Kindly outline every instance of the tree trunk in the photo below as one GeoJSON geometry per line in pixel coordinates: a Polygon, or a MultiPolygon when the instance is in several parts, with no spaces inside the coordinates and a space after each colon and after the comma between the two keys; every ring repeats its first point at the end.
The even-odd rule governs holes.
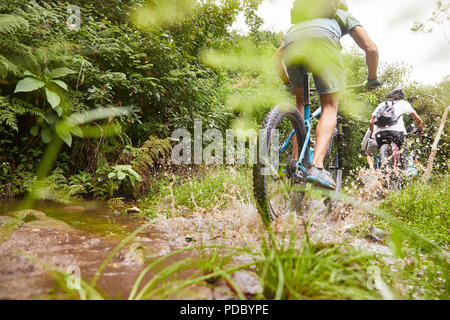
{"type": "Polygon", "coordinates": [[[434,141],[428,161],[426,170],[424,176],[425,180],[428,180],[430,176],[431,172],[433,168],[434,160],[438,150],[438,145],[439,141],[444,129],[448,113],[450,109],[450,105],[445,109],[438,132],[434,141]]]}

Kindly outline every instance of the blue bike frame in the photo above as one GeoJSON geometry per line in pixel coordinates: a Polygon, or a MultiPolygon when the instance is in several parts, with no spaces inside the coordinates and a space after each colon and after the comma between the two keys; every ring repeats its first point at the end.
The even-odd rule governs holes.
{"type": "MultiPolygon", "coordinates": [[[[304,93],[305,97],[304,101],[304,121],[307,132],[304,144],[303,144],[301,153],[298,160],[297,165],[303,173],[307,173],[307,169],[302,164],[306,156],[308,160],[308,163],[312,163],[313,159],[314,151],[312,148],[308,148],[310,143],[311,131],[311,121],[321,115],[321,110],[320,106],[311,116],[310,86],[309,85],[309,75],[305,73],[304,80],[304,93]]],[[[288,145],[290,141],[295,133],[295,129],[293,129],[289,136],[279,149],[280,153],[282,153],[288,145]]]]}

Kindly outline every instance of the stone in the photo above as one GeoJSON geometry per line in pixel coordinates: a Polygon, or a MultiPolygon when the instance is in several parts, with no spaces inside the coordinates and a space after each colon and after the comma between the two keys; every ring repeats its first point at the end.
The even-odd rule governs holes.
{"type": "Polygon", "coordinates": [[[262,289],[258,278],[255,273],[244,271],[236,271],[232,276],[232,278],[236,285],[237,285],[247,298],[251,298],[260,293],[262,293],[262,289]]]}
{"type": "Polygon", "coordinates": [[[132,207],[128,209],[127,209],[126,213],[131,214],[136,214],[141,212],[141,211],[138,207],[134,206],[135,207],[132,207]]]}
{"type": "Polygon", "coordinates": [[[85,211],[85,208],[82,206],[66,206],[62,209],[67,212],[81,212],[85,211]]]}
{"type": "Polygon", "coordinates": [[[371,226],[369,229],[369,233],[366,237],[370,240],[374,241],[375,242],[381,242],[386,238],[387,234],[386,232],[374,226],[371,226]]]}

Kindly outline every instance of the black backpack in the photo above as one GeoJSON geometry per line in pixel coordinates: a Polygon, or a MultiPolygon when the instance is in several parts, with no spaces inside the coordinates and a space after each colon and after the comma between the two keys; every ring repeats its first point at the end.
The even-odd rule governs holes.
{"type": "Polygon", "coordinates": [[[380,108],[377,112],[375,116],[375,119],[374,124],[378,126],[379,127],[385,127],[390,126],[396,124],[401,116],[396,116],[394,111],[394,107],[395,101],[390,104],[386,101],[385,105],[380,108]]]}
{"type": "Polygon", "coordinates": [[[296,24],[305,21],[320,18],[334,18],[336,15],[336,11],[340,4],[339,0],[317,0],[313,1],[309,0],[295,0],[293,6],[291,10],[291,23],[296,24]]]}

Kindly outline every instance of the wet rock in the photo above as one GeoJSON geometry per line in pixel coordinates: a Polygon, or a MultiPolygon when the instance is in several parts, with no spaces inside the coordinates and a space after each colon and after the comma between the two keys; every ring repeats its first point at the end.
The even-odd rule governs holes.
{"type": "Polygon", "coordinates": [[[84,212],[85,210],[86,209],[82,206],[66,206],[62,209],[65,210],[63,211],[76,213],[79,212],[84,212]]]}
{"type": "Polygon", "coordinates": [[[46,218],[46,214],[42,212],[35,210],[34,210],[28,209],[30,210],[25,210],[19,211],[14,214],[17,218],[25,222],[29,222],[37,220],[42,220],[46,218]]]}
{"type": "Polygon", "coordinates": [[[254,273],[246,271],[236,271],[232,276],[232,278],[235,283],[244,294],[247,298],[251,298],[263,292],[258,278],[254,273]]]}
{"type": "Polygon", "coordinates": [[[122,264],[127,265],[143,264],[145,262],[146,250],[144,246],[142,244],[138,243],[134,243],[128,247],[124,248],[119,251],[118,257],[122,264]]]}
{"type": "Polygon", "coordinates": [[[365,237],[368,239],[375,242],[384,242],[382,241],[386,238],[387,234],[386,232],[374,226],[371,226],[369,229],[369,234],[365,237]]]}
{"type": "Polygon", "coordinates": [[[190,287],[171,296],[169,296],[169,300],[173,299],[178,300],[191,300],[195,299],[202,300],[210,300],[214,299],[213,293],[213,289],[207,286],[200,285],[196,285],[190,287]]]}
{"type": "Polygon", "coordinates": [[[142,237],[139,236],[135,237],[135,240],[141,242],[152,242],[153,240],[147,237],[142,237]]]}
{"type": "Polygon", "coordinates": [[[0,216],[0,226],[3,225],[5,225],[10,222],[11,218],[7,216],[0,216]]]}
{"type": "Polygon", "coordinates": [[[141,211],[138,207],[134,206],[135,207],[132,207],[128,209],[127,209],[126,213],[129,214],[136,214],[141,212],[141,211]]]}
{"type": "Polygon", "coordinates": [[[235,300],[235,295],[226,282],[222,279],[221,279],[219,280],[218,280],[214,287],[212,292],[214,301],[215,300],[235,300]]]}

